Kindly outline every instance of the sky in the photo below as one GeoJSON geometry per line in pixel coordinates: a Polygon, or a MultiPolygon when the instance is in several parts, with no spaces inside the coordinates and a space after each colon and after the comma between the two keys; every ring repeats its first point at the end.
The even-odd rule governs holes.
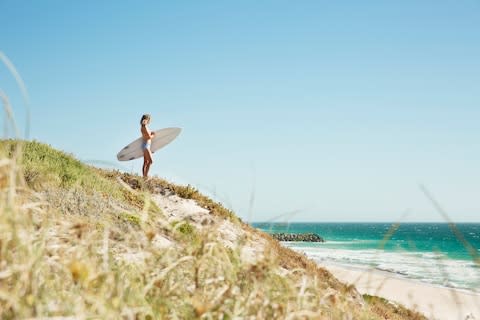
{"type": "MultiPolygon", "coordinates": [[[[281,1],[20,1],[0,0],[0,50],[14,65],[28,89],[31,122],[27,129],[26,106],[17,83],[7,67],[0,62],[0,87],[9,97],[22,138],[45,142],[86,162],[141,174],[142,159],[118,163],[116,156],[120,149],[140,136],[139,119],[144,112],[152,115],[151,128],[180,127],[184,130],[174,142],[155,153],[151,173],[177,183],[192,185],[236,212],[244,221],[310,221],[314,222],[375,221],[444,221],[420,186],[424,186],[455,222],[480,222],[480,1],[281,1]]],[[[2,110],[0,114],[3,137],[14,137],[15,133],[2,110]]]]}

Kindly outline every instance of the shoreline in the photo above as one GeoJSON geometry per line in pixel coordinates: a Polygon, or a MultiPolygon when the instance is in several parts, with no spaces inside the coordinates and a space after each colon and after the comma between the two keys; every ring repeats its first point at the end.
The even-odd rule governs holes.
{"type": "Polygon", "coordinates": [[[470,292],[464,290],[440,286],[402,277],[393,273],[376,269],[363,269],[321,262],[316,262],[322,267],[326,269],[334,275],[337,279],[346,284],[353,284],[361,294],[367,294],[381,297],[393,302],[401,304],[408,308],[422,313],[430,319],[441,320],[451,320],[480,319],[480,293],[470,292]]]}
{"type": "Polygon", "coordinates": [[[480,295],[480,291],[475,291],[471,289],[444,285],[430,282],[422,279],[409,277],[407,274],[402,273],[383,269],[375,267],[375,268],[364,266],[355,265],[349,266],[345,264],[327,261],[321,261],[323,262],[315,261],[320,265],[325,268],[330,267],[344,269],[366,273],[369,272],[375,272],[383,275],[386,277],[390,277],[402,280],[409,282],[420,284],[434,288],[447,289],[474,295],[480,295]]]}
{"type": "Polygon", "coordinates": [[[421,282],[421,283],[441,288],[454,289],[458,291],[469,293],[480,294],[480,272],[479,266],[472,260],[453,258],[445,256],[438,259],[432,259],[432,257],[415,257],[415,255],[427,255],[430,253],[420,252],[405,252],[390,250],[383,250],[369,248],[357,250],[339,247],[324,247],[324,244],[317,245],[313,244],[310,245],[298,242],[281,242],[286,247],[292,249],[305,255],[320,265],[324,264],[331,265],[364,271],[373,269],[402,279],[421,282]],[[438,268],[434,270],[431,264],[438,264],[438,268]]]}

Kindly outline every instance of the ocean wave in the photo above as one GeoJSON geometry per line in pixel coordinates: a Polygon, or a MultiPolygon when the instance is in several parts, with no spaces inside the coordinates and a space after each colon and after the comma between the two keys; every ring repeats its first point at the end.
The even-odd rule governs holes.
{"type": "Polygon", "coordinates": [[[408,273],[393,269],[394,268],[382,267],[376,267],[375,269],[380,271],[387,272],[403,276],[408,276],[408,273]]]}
{"type": "Polygon", "coordinates": [[[288,247],[305,254],[312,259],[320,263],[331,263],[358,268],[372,268],[397,275],[403,277],[445,287],[449,287],[473,291],[480,287],[480,269],[478,265],[472,261],[452,259],[441,253],[435,252],[409,252],[387,251],[375,249],[356,250],[344,249],[337,249],[314,246],[302,247],[291,245],[288,247]]]}

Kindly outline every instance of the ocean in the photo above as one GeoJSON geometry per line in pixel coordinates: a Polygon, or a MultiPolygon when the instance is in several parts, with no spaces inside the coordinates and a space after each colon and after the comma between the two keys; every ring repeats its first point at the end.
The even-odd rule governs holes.
{"type": "Polygon", "coordinates": [[[331,264],[350,268],[367,269],[372,268],[395,274],[400,277],[435,285],[480,293],[480,223],[459,223],[452,226],[446,223],[404,223],[400,224],[384,223],[253,223],[252,226],[269,233],[280,232],[303,233],[311,232],[319,235],[325,239],[326,243],[296,242],[283,242],[284,245],[294,250],[305,254],[310,258],[324,265],[331,264]]]}

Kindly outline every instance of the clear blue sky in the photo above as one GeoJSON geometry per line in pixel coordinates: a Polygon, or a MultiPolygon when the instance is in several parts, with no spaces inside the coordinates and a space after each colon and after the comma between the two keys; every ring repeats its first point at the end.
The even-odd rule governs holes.
{"type": "MultiPolygon", "coordinates": [[[[153,114],[152,129],[179,125],[184,130],[178,139],[155,155],[152,173],[183,184],[192,184],[236,211],[244,220],[263,221],[285,213],[296,212],[288,220],[305,221],[395,221],[409,208],[409,221],[437,221],[442,220],[419,189],[419,183],[426,185],[455,221],[480,221],[480,1],[101,1],[0,1],[0,48],[15,64],[27,86],[31,99],[32,123],[29,137],[74,154],[78,159],[107,161],[128,171],[141,172],[141,160],[121,163],[116,161],[116,153],[139,135],[139,118],[144,113],[153,114]],[[250,199],[253,194],[253,209],[249,215],[250,199]]],[[[24,106],[13,78],[2,64],[0,68],[0,86],[11,98],[17,119],[24,133],[24,106]]]]}

